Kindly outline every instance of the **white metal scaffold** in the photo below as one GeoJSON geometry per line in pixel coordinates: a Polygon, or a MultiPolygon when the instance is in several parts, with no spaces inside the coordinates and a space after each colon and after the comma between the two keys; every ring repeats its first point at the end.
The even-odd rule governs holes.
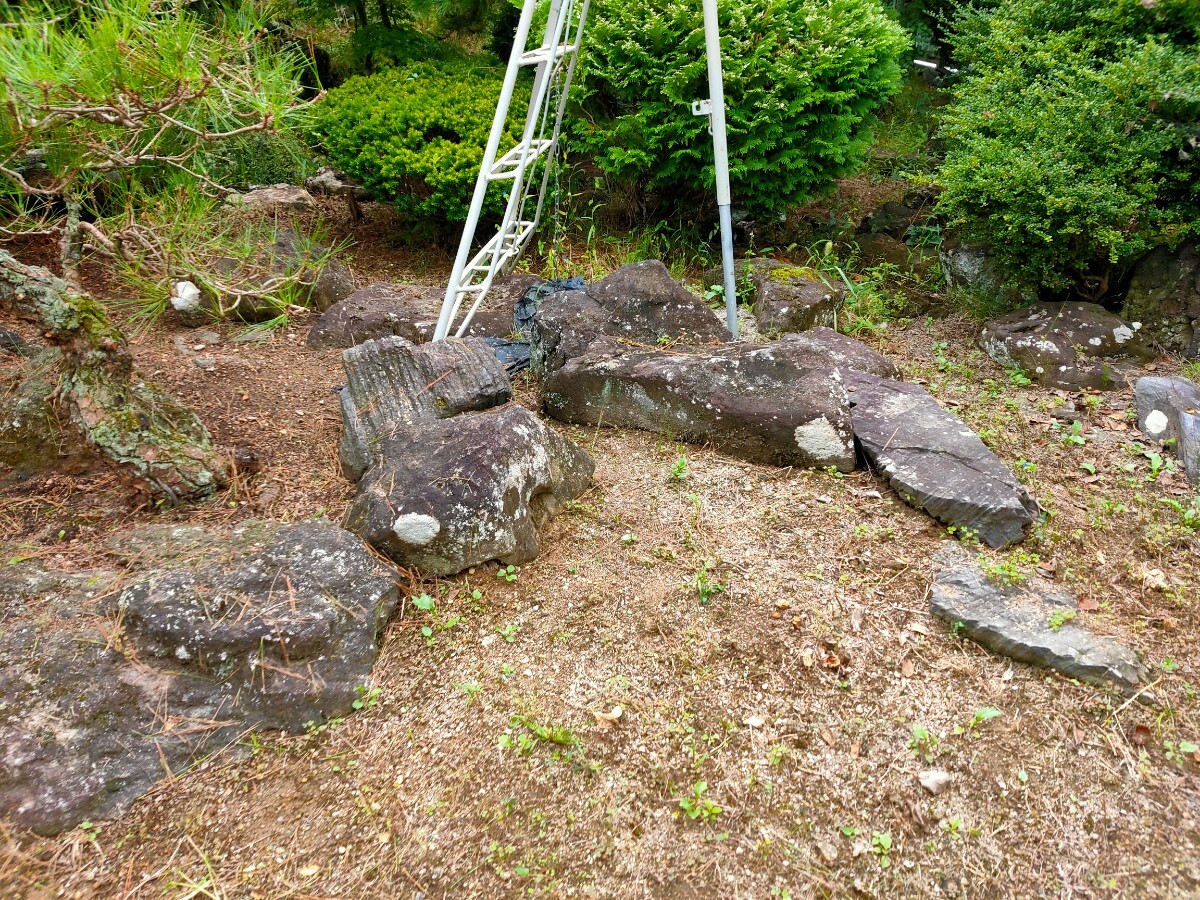
{"type": "MultiPolygon", "coordinates": [[[[539,226],[560,138],[569,89],[580,53],[590,0],[550,0],[542,44],[534,50],[526,50],[538,0],[524,0],[506,73],[461,240],[433,340],[464,334],[497,275],[509,273],[539,226]],[[520,69],[536,66],[528,110],[520,143],[502,155],[498,155],[520,69]],[[491,184],[511,182],[501,223],[497,233],[472,256],[475,234],[491,184]],[[469,305],[460,320],[461,307],[469,297],[469,305]]],[[[730,331],[737,335],[736,305],[724,99],[716,0],[703,0],[710,99],[693,103],[693,113],[709,116],[714,148],[717,199],[720,222],[727,320],[730,331]]]]}

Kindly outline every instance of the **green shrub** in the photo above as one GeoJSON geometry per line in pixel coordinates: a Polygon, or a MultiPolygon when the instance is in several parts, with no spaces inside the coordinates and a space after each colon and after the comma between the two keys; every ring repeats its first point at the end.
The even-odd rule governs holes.
{"type": "Polygon", "coordinates": [[[346,42],[338,48],[333,60],[336,71],[343,76],[368,74],[388,68],[407,66],[417,62],[427,62],[444,59],[448,54],[447,45],[405,24],[388,28],[377,24],[354,30],[346,42]]]}
{"type": "MultiPolygon", "coordinates": [[[[417,65],[404,69],[390,69],[373,76],[354,78],[330,93],[317,109],[315,135],[333,161],[410,219],[437,223],[465,220],[501,87],[502,70],[471,66],[463,61],[417,65]]],[[[501,154],[518,142],[528,100],[528,87],[520,82],[511,106],[514,111],[501,144],[501,154]]],[[[498,214],[503,210],[500,192],[494,190],[485,213],[498,214]]]]}
{"type": "MultiPolygon", "coordinates": [[[[858,169],[870,146],[873,114],[901,84],[898,57],[910,47],[905,31],[884,12],[879,0],[722,0],[720,6],[733,202],[760,216],[775,217],[858,169]]],[[[691,115],[691,101],[708,97],[701,5],[690,0],[647,3],[642,0],[611,0],[593,7],[589,23],[587,74],[575,97],[584,110],[573,118],[574,148],[591,154],[604,173],[684,203],[710,195],[713,187],[712,145],[705,118],[691,115]]]]}
{"type": "Polygon", "coordinates": [[[207,175],[222,186],[244,191],[253,185],[267,185],[279,183],[301,184],[319,168],[319,163],[305,143],[296,135],[290,132],[278,132],[273,134],[251,133],[229,139],[211,150],[206,159],[207,175]]]}
{"type": "Polygon", "coordinates": [[[957,22],[953,39],[957,61],[968,68],[943,121],[946,159],[939,178],[945,189],[939,208],[966,239],[990,244],[1001,262],[1021,281],[1059,291],[1073,287],[1086,296],[1098,297],[1113,280],[1112,274],[1158,243],[1173,244],[1197,229],[1200,175],[1196,145],[1200,116],[1200,57],[1196,50],[1200,14],[1194,0],[1158,0],[1157,4],[1120,0],[1011,0],[995,7],[967,10],[957,22]]]}

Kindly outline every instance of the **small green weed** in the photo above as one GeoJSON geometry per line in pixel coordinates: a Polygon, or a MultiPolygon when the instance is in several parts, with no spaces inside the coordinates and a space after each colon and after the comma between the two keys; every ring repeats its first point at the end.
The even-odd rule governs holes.
{"type": "Polygon", "coordinates": [[[707,796],[708,786],[705,781],[696,781],[692,787],[690,796],[685,796],[679,800],[679,807],[693,820],[699,820],[707,824],[716,820],[722,812],[722,808],[707,796]]]}

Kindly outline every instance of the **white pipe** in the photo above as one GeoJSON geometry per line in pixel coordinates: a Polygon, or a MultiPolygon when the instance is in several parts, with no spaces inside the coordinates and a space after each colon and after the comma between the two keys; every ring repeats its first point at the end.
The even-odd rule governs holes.
{"type": "Polygon", "coordinates": [[[488,175],[493,166],[505,128],[509,108],[520,68],[520,56],[524,51],[533,16],[538,0],[525,0],[520,17],[493,124],[483,158],[450,281],[446,293],[434,336],[435,341],[443,339],[447,336],[457,303],[458,287],[470,255],[475,233],[486,196],[489,181],[488,175]]]}
{"type": "Polygon", "coordinates": [[[716,188],[720,224],[727,323],[729,330],[735,338],[738,333],[732,234],[731,204],[724,96],[718,13],[716,0],[703,0],[703,11],[711,111],[711,128],[713,139],[716,188]]]}

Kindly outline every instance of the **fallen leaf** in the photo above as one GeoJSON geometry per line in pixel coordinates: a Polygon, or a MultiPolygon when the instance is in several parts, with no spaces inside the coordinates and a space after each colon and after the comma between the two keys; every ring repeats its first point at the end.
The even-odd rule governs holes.
{"type": "Polygon", "coordinates": [[[910,657],[906,657],[901,661],[900,668],[900,672],[904,678],[911,678],[915,671],[915,665],[910,657]]]}
{"type": "Polygon", "coordinates": [[[920,623],[912,622],[906,626],[907,630],[921,635],[929,636],[930,633],[927,627],[920,623]]]}
{"type": "Polygon", "coordinates": [[[306,866],[298,870],[298,873],[301,877],[306,878],[312,877],[318,874],[320,870],[319,866],[314,864],[306,866]]]}
{"type": "Polygon", "coordinates": [[[943,770],[931,769],[921,771],[917,775],[918,780],[922,787],[935,796],[941,794],[950,784],[952,776],[943,770]]]}
{"type": "Polygon", "coordinates": [[[1169,587],[1165,574],[1161,569],[1146,569],[1141,572],[1141,577],[1142,587],[1160,591],[1167,591],[1169,587]]]}
{"type": "Polygon", "coordinates": [[[835,739],[830,729],[826,726],[821,726],[819,733],[823,741],[830,747],[835,747],[835,739]]]}
{"type": "Polygon", "coordinates": [[[1081,611],[1089,612],[1093,612],[1099,609],[1099,604],[1097,601],[1087,598],[1083,598],[1078,601],[1078,606],[1081,611]]]}
{"type": "Polygon", "coordinates": [[[594,711],[593,714],[598,724],[604,729],[609,729],[614,728],[623,714],[623,707],[619,705],[613,707],[611,711],[607,712],[601,711],[594,711]]]}
{"type": "Polygon", "coordinates": [[[1148,726],[1141,724],[1136,724],[1131,730],[1129,736],[1131,743],[1139,747],[1145,747],[1151,738],[1151,731],[1148,726]]]}
{"type": "Polygon", "coordinates": [[[826,668],[834,670],[842,667],[842,660],[838,654],[830,652],[823,659],[823,663],[826,668]]]}
{"type": "Polygon", "coordinates": [[[810,649],[805,649],[801,655],[801,662],[805,668],[811,668],[814,664],[814,660],[812,652],[810,649]]]}
{"type": "Polygon", "coordinates": [[[851,628],[854,633],[859,633],[861,629],[863,616],[863,612],[861,608],[856,607],[851,612],[851,628]]]}
{"type": "Polygon", "coordinates": [[[764,721],[761,717],[754,715],[746,717],[743,721],[743,724],[752,728],[758,728],[763,726],[764,721]]]}

